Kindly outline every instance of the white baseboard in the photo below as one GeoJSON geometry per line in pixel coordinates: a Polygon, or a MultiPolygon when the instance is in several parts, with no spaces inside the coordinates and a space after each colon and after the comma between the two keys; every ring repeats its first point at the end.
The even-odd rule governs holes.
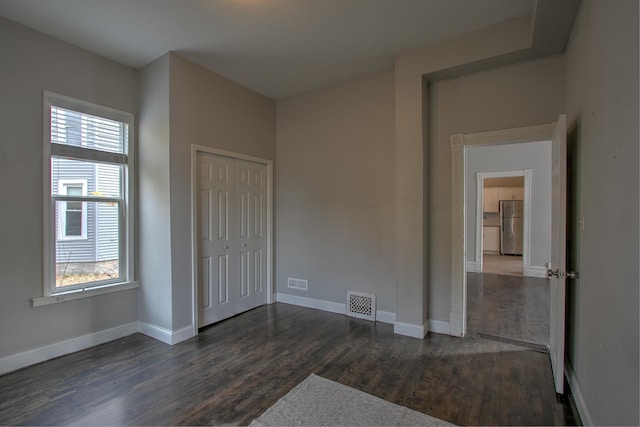
{"type": "Polygon", "coordinates": [[[523,274],[525,277],[542,278],[547,278],[547,271],[546,267],[540,266],[523,266],[523,274]]]}
{"type": "Polygon", "coordinates": [[[175,331],[172,331],[153,324],[147,323],[140,321],[139,324],[138,332],[163,342],[170,345],[173,345],[192,337],[193,335],[193,329],[191,325],[182,328],[175,331]]]}
{"type": "Polygon", "coordinates": [[[381,311],[383,310],[377,310],[376,313],[376,321],[389,324],[395,324],[396,318],[396,314],[391,312],[381,311]]]}
{"type": "Polygon", "coordinates": [[[466,272],[476,272],[476,262],[474,261],[467,261],[466,264],[466,272]]]}
{"type": "MultiPolygon", "coordinates": [[[[448,334],[450,330],[449,323],[440,321],[428,320],[422,325],[416,325],[396,321],[396,313],[378,310],[376,312],[376,321],[394,325],[394,333],[407,336],[423,339],[428,331],[432,330],[437,333],[444,333],[448,334]]],[[[279,302],[340,314],[346,314],[346,304],[338,303],[293,295],[280,293],[276,293],[275,300],[279,302]]]]}
{"type": "Polygon", "coordinates": [[[432,332],[442,334],[450,335],[451,333],[451,329],[450,322],[435,320],[429,319],[428,322],[428,328],[429,332],[432,332]]]}
{"type": "Polygon", "coordinates": [[[5,357],[0,359],[0,375],[67,354],[82,350],[136,333],[138,332],[138,322],[136,321],[108,329],[52,344],[5,357]]]}
{"type": "Polygon", "coordinates": [[[566,359],[565,361],[565,376],[569,384],[574,401],[582,422],[582,425],[589,426],[594,425],[593,421],[587,407],[582,393],[576,377],[571,365],[566,359]]]}
{"type": "Polygon", "coordinates": [[[401,322],[394,322],[394,333],[415,338],[424,339],[428,331],[428,319],[424,324],[420,325],[412,324],[401,322]]]}
{"type": "Polygon", "coordinates": [[[276,293],[276,301],[289,304],[326,311],[339,314],[345,314],[346,310],[346,304],[342,303],[338,303],[316,299],[281,293],[276,293]]]}

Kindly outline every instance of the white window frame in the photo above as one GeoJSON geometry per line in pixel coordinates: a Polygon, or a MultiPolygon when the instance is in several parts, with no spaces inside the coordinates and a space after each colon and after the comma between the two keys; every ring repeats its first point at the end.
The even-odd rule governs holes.
{"type": "MultiPolygon", "coordinates": [[[[82,204],[81,221],[81,232],[80,236],[68,236],[66,233],[66,208],[67,202],[65,201],[60,202],[60,208],[58,214],[58,230],[57,237],[58,241],[83,240],[87,240],[87,216],[88,206],[84,201],[82,204]]],[[[60,179],[58,182],[58,193],[62,195],[67,195],[67,189],[70,185],[74,187],[78,186],[82,188],[82,196],[87,196],[87,179],[78,179],[74,180],[68,179],[60,179]]]]}
{"type": "MultiPolygon", "coordinates": [[[[33,307],[123,290],[136,288],[140,285],[135,280],[134,252],[135,184],[135,134],[133,114],[85,101],[47,91],[44,91],[43,96],[43,274],[43,296],[31,299],[33,307]],[[122,180],[122,199],[117,201],[121,207],[120,248],[120,270],[119,279],[111,281],[103,281],[56,289],[56,236],[55,200],[51,193],[52,178],[51,171],[52,146],[51,141],[51,108],[54,106],[117,121],[128,124],[128,152],[125,156],[124,173],[122,180]]],[[[104,199],[85,195],[87,202],[103,201],[104,199]]],[[[73,153],[84,148],[70,146],[69,153],[73,153]]]]}

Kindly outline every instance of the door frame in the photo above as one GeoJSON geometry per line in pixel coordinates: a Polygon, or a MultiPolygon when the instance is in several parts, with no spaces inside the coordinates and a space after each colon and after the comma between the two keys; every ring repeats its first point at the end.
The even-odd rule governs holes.
{"type": "Polygon", "coordinates": [[[462,337],[466,334],[467,324],[466,243],[465,239],[467,234],[466,225],[465,198],[465,166],[466,148],[472,146],[502,145],[551,140],[554,127],[553,123],[539,125],[466,134],[462,133],[450,135],[450,145],[452,157],[452,219],[451,252],[452,256],[451,275],[451,290],[450,335],[462,337]]]}
{"type": "Polygon", "coordinates": [[[197,167],[197,157],[199,153],[214,155],[266,165],[267,175],[267,214],[266,237],[267,242],[266,265],[267,304],[272,304],[274,300],[273,295],[273,161],[266,159],[200,145],[191,144],[191,163],[190,167],[191,177],[191,247],[192,317],[193,336],[198,335],[199,313],[198,286],[198,251],[197,228],[198,220],[197,197],[198,186],[197,167]]]}
{"type": "Polygon", "coordinates": [[[531,221],[531,195],[532,169],[525,169],[521,170],[497,172],[480,172],[476,173],[476,201],[475,266],[475,272],[481,273],[483,270],[483,232],[482,224],[483,220],[483,198],[484,180],[488,178],[497,178],[520,177],[524,177],[523,216],[523,251],[522,255],[523,275],[528,276],[530,264],[530,254],[531,250],[530,245],[531,221]]]}

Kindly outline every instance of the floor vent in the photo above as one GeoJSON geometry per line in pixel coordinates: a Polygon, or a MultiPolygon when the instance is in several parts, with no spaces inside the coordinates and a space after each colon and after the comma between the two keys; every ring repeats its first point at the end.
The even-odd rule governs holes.
{"type": "Polygon", "coordinates": [[[348,291],[346,309],[346,314],[350,316],[373,321],[376,321],[376,306],[375,295],[351,291],[348,291]]]}

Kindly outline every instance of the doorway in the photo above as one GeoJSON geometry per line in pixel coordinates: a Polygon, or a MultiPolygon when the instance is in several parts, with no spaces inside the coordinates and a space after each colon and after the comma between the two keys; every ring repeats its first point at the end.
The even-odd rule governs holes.
{"type": "Polygon", "coordinates": [[[192,300],[194,335],[200,327],[222,320],[272,301],[272,161],[200,146],[192,146],[191,166],[192,178],[191,192],[192,210],[192,300]]]}
{"type": "Polygon", "coordinates": [[[475,213],[471,213],[475,204],[469,203],[468,209],[471,215],[475,214],[475,261],[467,264],[467,271],[482,273],[488,273],[524,276],[525,265],[530,266],[531,199],[532,169],[525,169],[517,171],[476,172],[476,190],[475,213]]]}

